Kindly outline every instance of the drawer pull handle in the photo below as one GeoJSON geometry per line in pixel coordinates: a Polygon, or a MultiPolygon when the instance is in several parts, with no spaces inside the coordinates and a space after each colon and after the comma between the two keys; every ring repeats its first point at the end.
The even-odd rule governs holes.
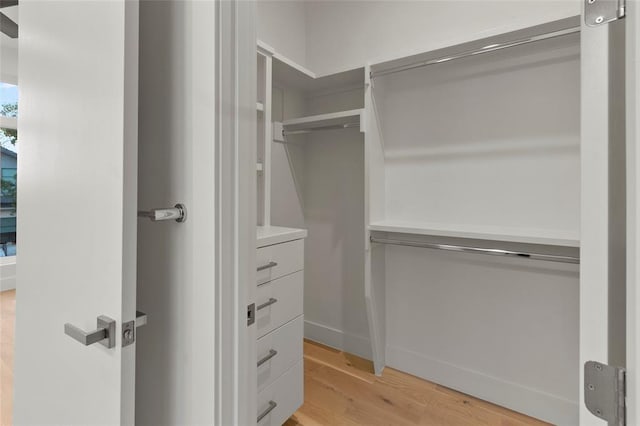
{"type": "Polygon", "coordinates": [[[271,400],[269,402],[269,407],[262,412],[262,413],[258,415],[257,420],[257,422],[259,422],[270,413],[273,409],[277,407],[277,403],[271,400]]]}
{"type": "Polygon", "coordinates": [[[276,350],[272,349],[270,349],[268,354],[264,357],[259,360],[258,359],[257,366],[259,367],[277,355],[278,352],[276,350]]]}
{"type": "Polygon", "coordinates": [[[262,271],[264,270],[273,268],[279,264],[276,262],[274,262],[272,261],[267,264],[257,267],[257,272],[262,271]]]}
{"type": "Polygon", "coordinates": [[[270,298],[268,301],[258,306],[257,306],[256,310],[261,310],[271,305],[275,304],[278,300],[274,298],[270,298]]]}

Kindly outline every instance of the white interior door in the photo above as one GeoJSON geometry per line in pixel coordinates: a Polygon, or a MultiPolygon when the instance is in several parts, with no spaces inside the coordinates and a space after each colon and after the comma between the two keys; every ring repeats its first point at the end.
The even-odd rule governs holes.
{"type": "MultiPolygon", "coordinates": [[[[636,262],[627,256],[628,227],[626,205],[630,201],[626,187],[634,183],[626,177],[629,170],[625,170],[625,159],[630,154],[625,146],[625,65],[629,60],[625,54],[625,31],[635,24],[636,17],[628,14],[626,18],[590,27],[583,22],[581,37],[581,157],[582,161],[581,218],[580,320],[580,425],[601,425],[607,423],[590,412],[585,404],[585,393],[593,394],[592,380],[586,380],[584,366],[588,360],[623,368],[627,366],[627,330],[632,309],[627,312],[626,270],[636,262]]],[[[590,17],[585,6],[583,13],[584,22],[597,19],[601,12],[590,17]]],[[[614,6],[613,11],[615,16],[617,2],[598,2],[594,5],[614,6]]]]}
{"type": "Polygon", "coordinates": [[[135,343],[122,348],[122,324],[135,319],[136,289],[137,117],[138,5],[136,1],[115,0],[98,2],[20,1],[19,74],[20,106],[18,130],[20,135],[19,148],[18,238],[14,420],[16,424],[132,424],[134,419],[135,343]],[[66,322],[85,331],[96,330],[98,316],[107,316],[115,322],[113,348],[104,347],[105,340],[86,346],[64,333],[66,322]]]}

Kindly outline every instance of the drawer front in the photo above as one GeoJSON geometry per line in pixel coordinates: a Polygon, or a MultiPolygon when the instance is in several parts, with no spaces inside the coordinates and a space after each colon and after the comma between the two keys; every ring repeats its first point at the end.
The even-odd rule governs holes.
{"type": "Polygon", "coordinates": [[[261,284],[276,279],[289,274],[302,270],[304,266],[304,240],[300,239],[257,249],[257,283],[261,284]]]}
{"type": "Polygon", "coordinates": [[[256,314],[257,336],[259,338],[265,335],[302,314],[303,310],[303,271],[297,272],[258,286],[256,300],[256,314]]]}
{"type": "Polygon", "coordinates": [[[303,358],[303,316],[300,316],[278,328],[272,332],[258,339],[257,344],[258,362],[260,363],[257,368],[258,390],[261,390],[272,383],[279,377],[303,358]]]}
{"type": "Polygon", "coordinates": [[[258,393],[258,416],[263,415],[262,419],[258,421],[258,426],[280,426],[302,405],[304,400],[303,361],[301,360],[296,364],[284,373],[281,377],[258,393]]]}

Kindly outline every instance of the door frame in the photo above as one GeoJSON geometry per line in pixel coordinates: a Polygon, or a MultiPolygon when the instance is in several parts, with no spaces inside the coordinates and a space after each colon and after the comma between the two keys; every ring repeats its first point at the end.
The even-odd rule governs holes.
{"type": "Polygon", "coordinates": [[[626,130],[627,218],[626,223],[627,227],[626,306],[626,362],[627,378],[626,382],[627,390],[627,424],[638,424],[640,420],[640,391],[638,387],[640,360],[640,314],[638,310],[640,305],[640,266],[639,262],[640,250],[640,196],[638,192],[640,188],[640,123],[638,117],[640,113],[640,41],[640,2],[636,0],[628,0],[626,6],[626,89],[626,130]]]}
{"type": "Polygon", "coordinates": [[[247,368],[256,349],[255,325],[247,327],[247,305],[252,302],[251,283],[255,283],[256,250],[255,246],[257,213],[256,208],[257,183],[255,177],[256,139],[256,46],[255,1],[231,0],[217,3],[216,102],[216,167],[217,171],[216,198],[218,217],[216,228],[217,275],[216,292],[217,326],[216,395],[216,424],[254,424],[257,407],[257,381],[255,368],[247,368]]]}

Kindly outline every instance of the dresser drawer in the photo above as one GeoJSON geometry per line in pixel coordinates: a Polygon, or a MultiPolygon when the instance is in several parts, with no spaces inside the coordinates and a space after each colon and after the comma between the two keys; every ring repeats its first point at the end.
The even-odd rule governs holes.
{"type": "Polygon", "coordinates": [[[303,271],[300,271],[258,286],[256,300],[256,315],[257,337],[259,338],[274,330],[284,324],[295,318],[303,313],[303,271]]]}
{"type": "Polygon", "coordinates": [[[281,377],[258,393],[258,418],[263,417],[257,421],[259,426],[280,426],[302,405],[304,400],[303,361],[301,360],[284,373],[281,377]]]}
{"type": "Polygon", "coordinates": [[[257,374],[258,390],[261,390],[272,383],[286,371],[302,359],[303,355],[303,316],[300,316],[271,332],[257,340],[257,345],[258,361],[257,374]]]}
{"type": "Polygon", "coordinates": [[[300,239],[287,242],[259,248],[257,250],[257,283],[261,284],[304,269],[304,240],[300,239]]]}

